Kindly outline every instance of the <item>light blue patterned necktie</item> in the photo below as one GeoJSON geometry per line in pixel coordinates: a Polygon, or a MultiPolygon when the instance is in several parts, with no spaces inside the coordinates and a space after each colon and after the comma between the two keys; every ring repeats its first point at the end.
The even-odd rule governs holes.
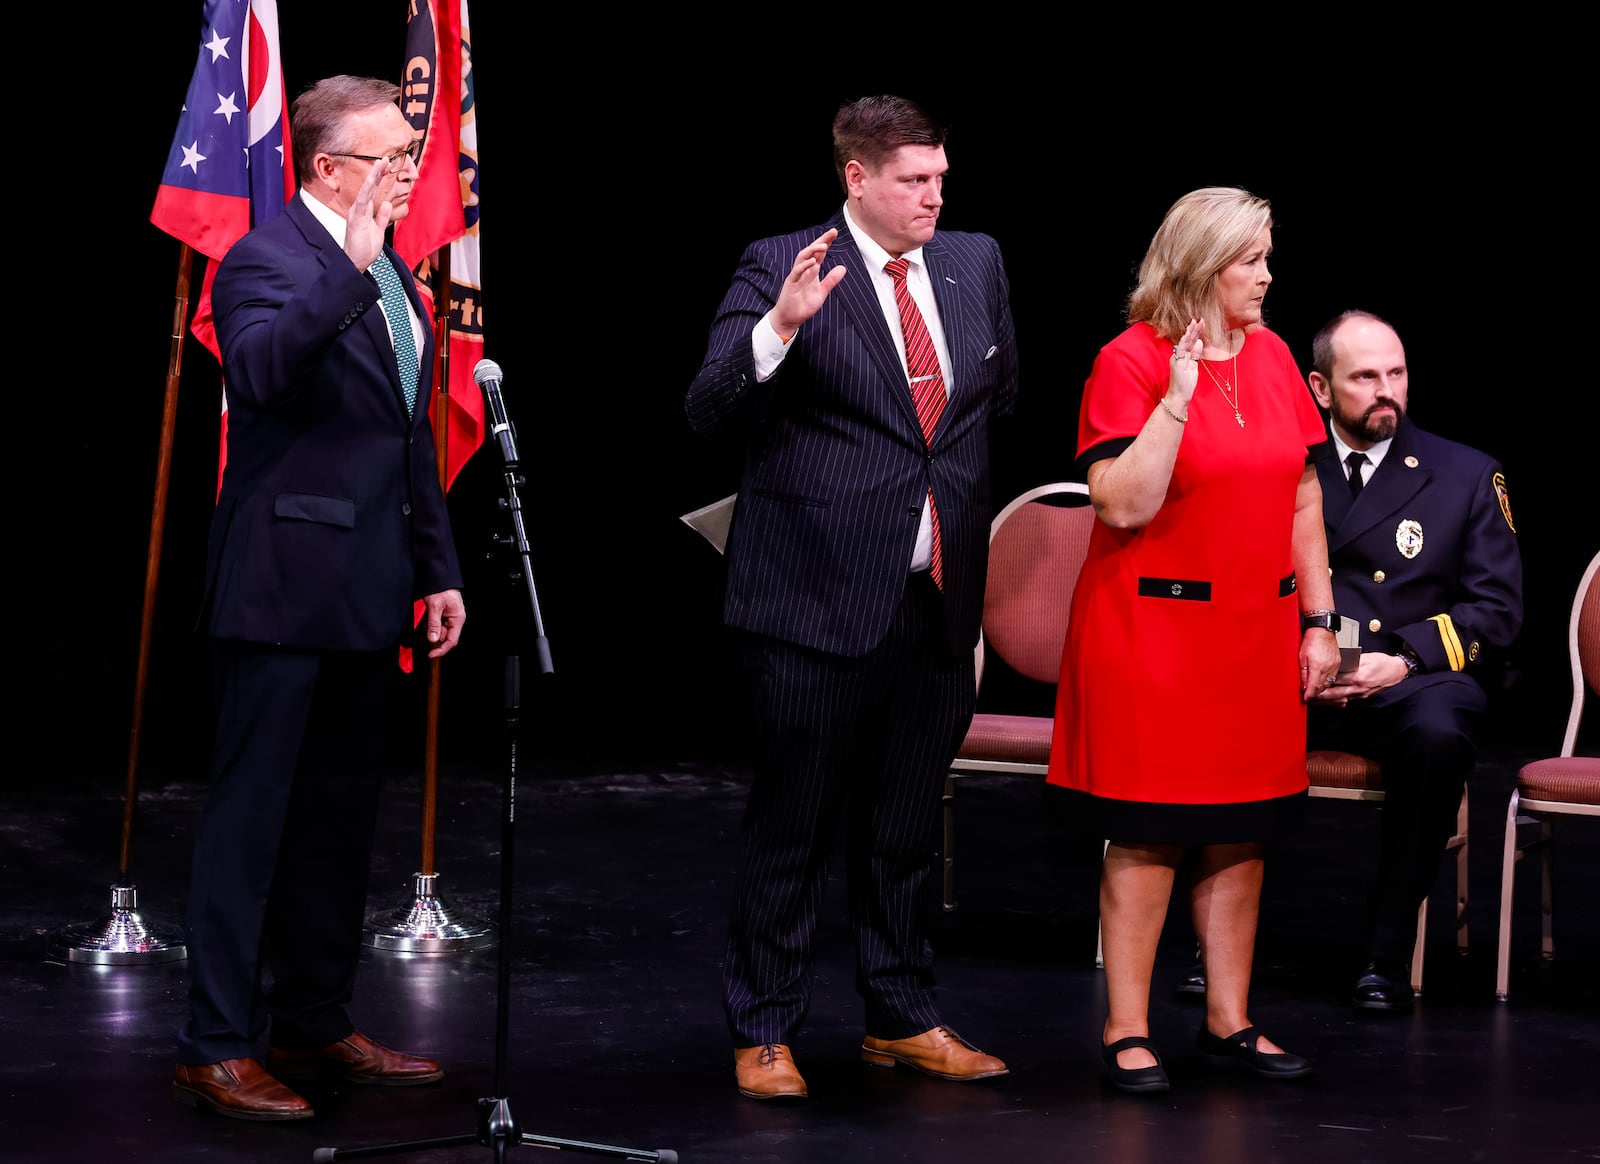
{"type": "Polygon", "coordinates": [[[379,284],[382,295],[382,304],[392,335],[401,382],[404,392],[408,415],[414,415],[417,397],[419,363],[413,335],[411,318],[402,280],[385,252],[369,268],[379,284]]]}

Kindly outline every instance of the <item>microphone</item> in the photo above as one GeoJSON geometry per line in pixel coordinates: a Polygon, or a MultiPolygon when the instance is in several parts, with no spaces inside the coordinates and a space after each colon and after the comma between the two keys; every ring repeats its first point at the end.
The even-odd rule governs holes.
{"type": "Polygon", "coordinates": [[[486,399],[490,431],[499,443],[503,459],[508,466],[514,466],[519,462],[515,438],[501,393],[502,368],[492,360],[482,359],[474,368],[474,379],[483,391],[486,399]]]}

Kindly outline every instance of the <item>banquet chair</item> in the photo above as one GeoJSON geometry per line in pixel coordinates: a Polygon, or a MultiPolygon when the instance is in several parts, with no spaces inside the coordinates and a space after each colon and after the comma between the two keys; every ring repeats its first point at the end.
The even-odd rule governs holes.
{"type": "Polygon", "coordinates": [[[1538,857],[1541,870],[1541,957],[1547,961],[1554,957],[1552,852],[1553,818],[1561,815],[1600,817],[1600,757],[1577,753],[1579,730],[1588,693],[1600,694],[1600,556],[1599,552],[1590,561],[1578,585],[1569,621],[1568,647],[1571,669],[1572,699],[1560,752],[1554,756],[1534,759],[1519,767],[1509,799],[1504,833],[1497,960],[1496,997],[1503,1002],[1508,998],[1510,943],[1515,866],[1528,854],[1538,857]],[[1519,843],[1519,825],[1538,826],[1535,840],[1519,843]]]}
{"type": "MultiPolygon", "coordinates": [[[[1313,750],[1306,753],[1310,797],[1368,802],[1381,805],[1385,797],[1382,769],[1376,761],[1356,754],[1329,750],[1313,750]]],[[[1464,783],[1458,810],[1456,830],[1447,843],[1446,854],[1454,853],[1456,880],[1455,925],[1457,952],[1463,955],[1467,952],[1468,936],[1466,914],[1468,891],[1468,831],[1469,805],[1467,788],[1464,783]]],[[[1411,985],[1418,996],[1422,993],[1423,967],[1429,901],[1425,899],[1419,908],[1416,939],[1411,960],[1411,985]]]]}
{"type": "MultiPolygon", "coordinates": [[[[987,653],[1019,674],[1053,691],[1057,684],[1072,597],[1095,520],[1086,485],[1074,482],[1055,482],[1028,489],[1005,506],[991,522],[989,556],[981,635],[976,651],[978,681],[981,688],[987,653]]],[[[947,773],[943,794],[944,910],[955,911],[954,869],[955,789],[958,779],[1000,773],[1045,776],[1048,766],[1054,716],[984,711],[977,712],[947,773]]]]}
{"type": "MultiPolygon", "coordinates": [[[[1381,766],[1375,760],[1355,754],[1330,750],[1309,750],[1306,756],[1309,797],[1356,801],[1381,805],[1385,797],[1381,766]]],[[[1455,855],[1456,891],[1456,939],[1458,952],[1464,955],[1467,949],[1466,907],[1468,892],[1468,794],[1465,784],[1458,809],[1456,830],[1447,843],[1446,852],[1455,855]]],[[[1425,899],[1419,908],[1416,939],[1411,960],[1411,985],[1418,996],[1422,993],[1428,903],[1425,899]]],[[[1096,966],[1103,968],[1103,947],[1097,935],[1096,966]]]]}

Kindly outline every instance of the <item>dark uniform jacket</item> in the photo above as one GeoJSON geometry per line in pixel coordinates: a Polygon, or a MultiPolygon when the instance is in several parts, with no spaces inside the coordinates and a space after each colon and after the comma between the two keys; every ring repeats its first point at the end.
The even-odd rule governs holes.
{"type": "Polygon", "coordinates": [[[1395,653],[1409,646],[1427,671],[1463,671],[1487,687],[1486,670],[1500,662],[1519,631],[1523,615],[1522,564],[1502,466],[1482,452],[1421,430],[1403,419],[1385,457],[1353,503],[1340,462],[1333,458],[1319,464],[1335,605],[1341,616],[1359,621],[1362,651],[1395,653]]]}

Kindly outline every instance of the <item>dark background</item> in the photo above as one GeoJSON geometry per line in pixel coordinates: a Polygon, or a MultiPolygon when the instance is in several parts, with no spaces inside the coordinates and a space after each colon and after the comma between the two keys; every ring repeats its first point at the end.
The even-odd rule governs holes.
{"type": "MultiPolygon", "coordinates": [[[[748,240],[822,222],[842,201],[830,160],[829,121],[842,99],[885,90],[917,98],[950,128],[944,227],[993,233],[1008,261],[1023,376],[1019,412],[994,438],[996,503],[1034,484],[1070,477],[1078,395],[1097,348],[1122,328],[1122,307],[1147,241],[1173,199],[1201,184],[1239,184],[1273,201],[1276,219],[1268,320],[1306,366],[1312,332],[1333,313],[1358,305],[1388,317],[1408,344],[1415,421],[1502,459],[1525,560],[1529,611],[1510,686],[1496,697],[1514,746],[1554,750],[1570,696],[1564,637],[1573,587],[1600,541],[1588,455],[1597,421],[1590,297],[1570,289],[1594,263],[1592,193],[1578,175],[1592,164],[1550,45],[1525,51],[1505,37],[1479,62],[1453,56],[1424,82],[1392,39],[1351,60],[1329,41],[1279,51],[1249,42],[1172,67],[1167,33],[1124,62],[1089,37],[1068,45],[1032,27],[955,37],[877,70],[834,33],[738,30],[731,47],[693,47],[694,29],[576,21],[559,37],[521,5],[474,0],[472,28],[484,213],[485,355],[499,363],[522,454],[530,561],[554,672],[527,690],[521,720],[540,759],[583,768],[686,761],[739,747],[740,700],[720,622],[721,559],[678,516],[735,490],[738,454],[692,435],[681,410],[715,307],[748,240]]],[[[79,54],[97,116],[78,121],[24,246],[22,287],[51,281],[65,294],[22,305],[16,341],[44,359],[15,385],[23,536],[12,539],[22,645],[6,675],[13,739],[46,730],[117,784],[131,728],[180,245],[148,220],[199,42],[199,2],[144,6],[137,28],[101,30],[79,54]]],[[[206,735],[206,661],[195,623],[217,454],[218,373],[209,352],[185,338],[143,724],[145,758],[202,773],[206,735]]],[[[442,667],[440,756],[499,740],[506,654],[534,668],[526,595],[503,548],[503,467],[492,443],[467,464],[450,495],[470,611],[462,647],[442,667]]],[[[400,76],[406,6],[398,1],[309,5],[283,0],[278,18],[290,97],[326,72],[400,76]]],[[[399,731],[421,732],[421,683],[399,731]]],[[[1003,675],[984,690],[990,702],[1007,693],[1003,675]]]]}

